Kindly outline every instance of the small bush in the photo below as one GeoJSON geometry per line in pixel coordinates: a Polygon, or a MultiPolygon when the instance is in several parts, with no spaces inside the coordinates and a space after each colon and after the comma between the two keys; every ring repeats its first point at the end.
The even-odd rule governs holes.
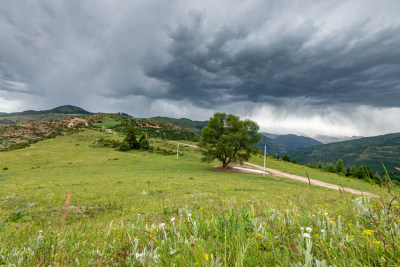
{"type": "Polygon", "coordinates": [[[283,162],[284,161],[290,162],[290,157],[285,153],[283,157],[282,158],[283,162]]]}
{"type": "Polygon", "coordinates": [[[125,142],[121,143],[117,150],[122,151],[129,151],[131,148],[129,144],[125,142]]]}
{"type": "Polygon", "coordinates": [[[4,167],[3,170],[8,170],[8,167],[4,167]]]}
{"type": "Polygon", "coordinates": [[[150,145],[149,146],[149,141],[146,139],[142,139],[140,142],[140,149],[147,150],[149,149],[150,145]]]}

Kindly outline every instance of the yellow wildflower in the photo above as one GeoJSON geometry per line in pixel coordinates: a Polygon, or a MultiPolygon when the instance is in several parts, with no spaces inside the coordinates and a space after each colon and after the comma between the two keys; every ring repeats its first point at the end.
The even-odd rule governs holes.
{"type": "Polygon", "coordinates": [[[333,223],[332,219],[331,221],[330,219],[329,223],[333,223]]]}
{"type": "Polygon", "coordinates": [[[372,242],[375,244],[380,244],[382,242],[376,241],[372,242]]]}
{"type": "Polygon", "coordinates": [[[368,235],[373,235],[371,234],[376,231],[373,230],[370,230],[366,229],[368,230],[364,230],[364,233],[368,235]]]}
{"type": "Polygon", "coordinates": [[[208,254],[205,254],[205,258],[208,262],[209,259],[208,254]]]}

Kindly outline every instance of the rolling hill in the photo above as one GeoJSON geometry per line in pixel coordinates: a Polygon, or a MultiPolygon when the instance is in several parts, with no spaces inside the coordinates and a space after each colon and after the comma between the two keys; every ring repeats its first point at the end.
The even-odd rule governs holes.
{"type": "Polygon", "coordinates": [[[44,110],[38,111],[32,110],[28,110],[20,112],[6,113],[0,113],[0,117],[1,116],[5,117],[6,116],[27,115],[48,114],[82,114],[86,115],[91,114],[93,114],[79,107],[74,106],[70,105],[64,105],[48,110],[44,110]]]}
{"type": "Polygon", "coordinates": [[[183,127],[194,132],[195,133],[199,135],[201,135],[201,131],[203,127],[205,127],[208,123],[208,121],[194,121],[186,118],[174,119],[176,118],[163,117],[159,116],[158,117],[154,117],[150,118],[152,119],[160,121],[170,122],[183,127]]]}
{"type": "Polygon", "coordinates": [[[75,116],[80,116],[91,115],[91,113],[81,108],[75,106],[69,105],[64,105],[48,110],[34,111],[36,110],[28,110],[20,112],[6,113],[0,113],[0,125],[12,125],[31,122],[42,121],[50,121],[64,119],[69,119],[75,116]]]}
{"type": "Polygon", "coordinates": [[[400,166],[399,157],[400,159],[400,133],[393,133],[395,134],[390,134],[372,137],[368,137],[352,140],[334,143],[312,147],[299,149],[289,153],[290,157],[296,158],[299,163],[306,164],[312,164],[316,165],[319,161],[325,164],[333,164],[339,159],[343,160],[345,167],[357,166],[366,164],[374,171],[383,174],[384,170],[381,163],[383,163],[391,174],[398,174],[394,168],[400,166]]]}

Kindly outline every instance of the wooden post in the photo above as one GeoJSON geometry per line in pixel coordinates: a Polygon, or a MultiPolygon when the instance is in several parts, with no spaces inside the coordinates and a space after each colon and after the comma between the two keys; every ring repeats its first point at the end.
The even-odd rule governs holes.
{"type": "Polygon", "coordinates": [[[264,170],[263,177],[265,177],[266,169],[265,167],[266,163],[266,146],[265,144],[264,155],[264,170]]]}

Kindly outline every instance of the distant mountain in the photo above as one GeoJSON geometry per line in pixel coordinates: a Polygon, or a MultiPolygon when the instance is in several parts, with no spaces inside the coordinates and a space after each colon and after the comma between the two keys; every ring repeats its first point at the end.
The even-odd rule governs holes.
{"type": "Polygon", "coordinates": [[[81,108],[75,106],[69,105],[64,105],[48,110],[44,110],[38,111],[32,110],[28,110],[20,112],[8,113],[0,114],[0,116],[4,117],[13,116],[28,115],[49,114],[75,114],[86,115],[93,114],[81,108]]]}
{"type": "Polygon", "coordinates": [[[322,143],[310,137],[300,136],[292,134],[282,135],[266,133],[262,132],[263,136],[266,138],[267,146],[268,147],[268,144],[272,146],[271,150],[276,154],[282,156],[290,151],[301,148],[309,147],[319,145],[323,144],[322,143]]]}
{"type": "Polygon", "coordinates": [[[352,140],[334,143],[295,150],[290,152],[289,155],[292,158],[296,158],[299,163],[306,164],[312,164],[316,165],[319,161],[325,164],[334,164],[338,159],[342,159],[346,167],[350,167],[354,165],[358,166],[366,164],[375,172],[384,173],[382,162],[391,174],[399,173],[395,171],[395,167],[400,167],[400,133],[393,133],[395,134],[390,134],[372,137],[368,137],[352,140]]]}
{"type": "Polygon", "coordinates": [[[93,114],[79,107],[74,106],[70,105],[63,105],[50,110],[44,111],[45,113],[49,113],[68,114],[93,114]]]}
{"type": "Polygon", "coordinates": [[[361,136],[351,136],[353,137],[347,136],[341,136],[337,137],[324,135],[318,135],[313,138],[325,144],[333,143],[338,142],[352,140],[358,139],[363,137],[361,136]]]}
{"type": "Polygon", "coordinates": [[[261,141],[256,145],[260,148],[263,153],[266,144],[266,150],[268,155],[278,155],[282,156],[286,153],[288,152],[287,147],[283,144],[276,141],[263,135],[263,137],[261,141]]]}
{"type": "Polygon", "coordinates": [[[150,118],[153,119],[161,121],[170,122],[181,126],[199,135],[201,134],[201,132],[202,128],[206,126],[208,123],[208,121],[193,121],[189,119],[185,118],[180,118],[180,119],[165,117],[157,116],[159,117],[154,117],[150,118]]]}
{"type": "Polygon", "coordinates": [[[273,134],[269,133],[261,132],[262,135],[268,138],[273,139],[274,139],[280,135],[276,134],[273,134]]]}
{"type": "Polygon", "coordinates": [[[290,134],[286,135],[281,135],[277,136],[274,140],[285,145],[286,145],[288,151],[296,150],[296,149],[309,147],[321,145],[322,143],[312,138],[303,136],[298,136],[293,134],[290,134]]]}

